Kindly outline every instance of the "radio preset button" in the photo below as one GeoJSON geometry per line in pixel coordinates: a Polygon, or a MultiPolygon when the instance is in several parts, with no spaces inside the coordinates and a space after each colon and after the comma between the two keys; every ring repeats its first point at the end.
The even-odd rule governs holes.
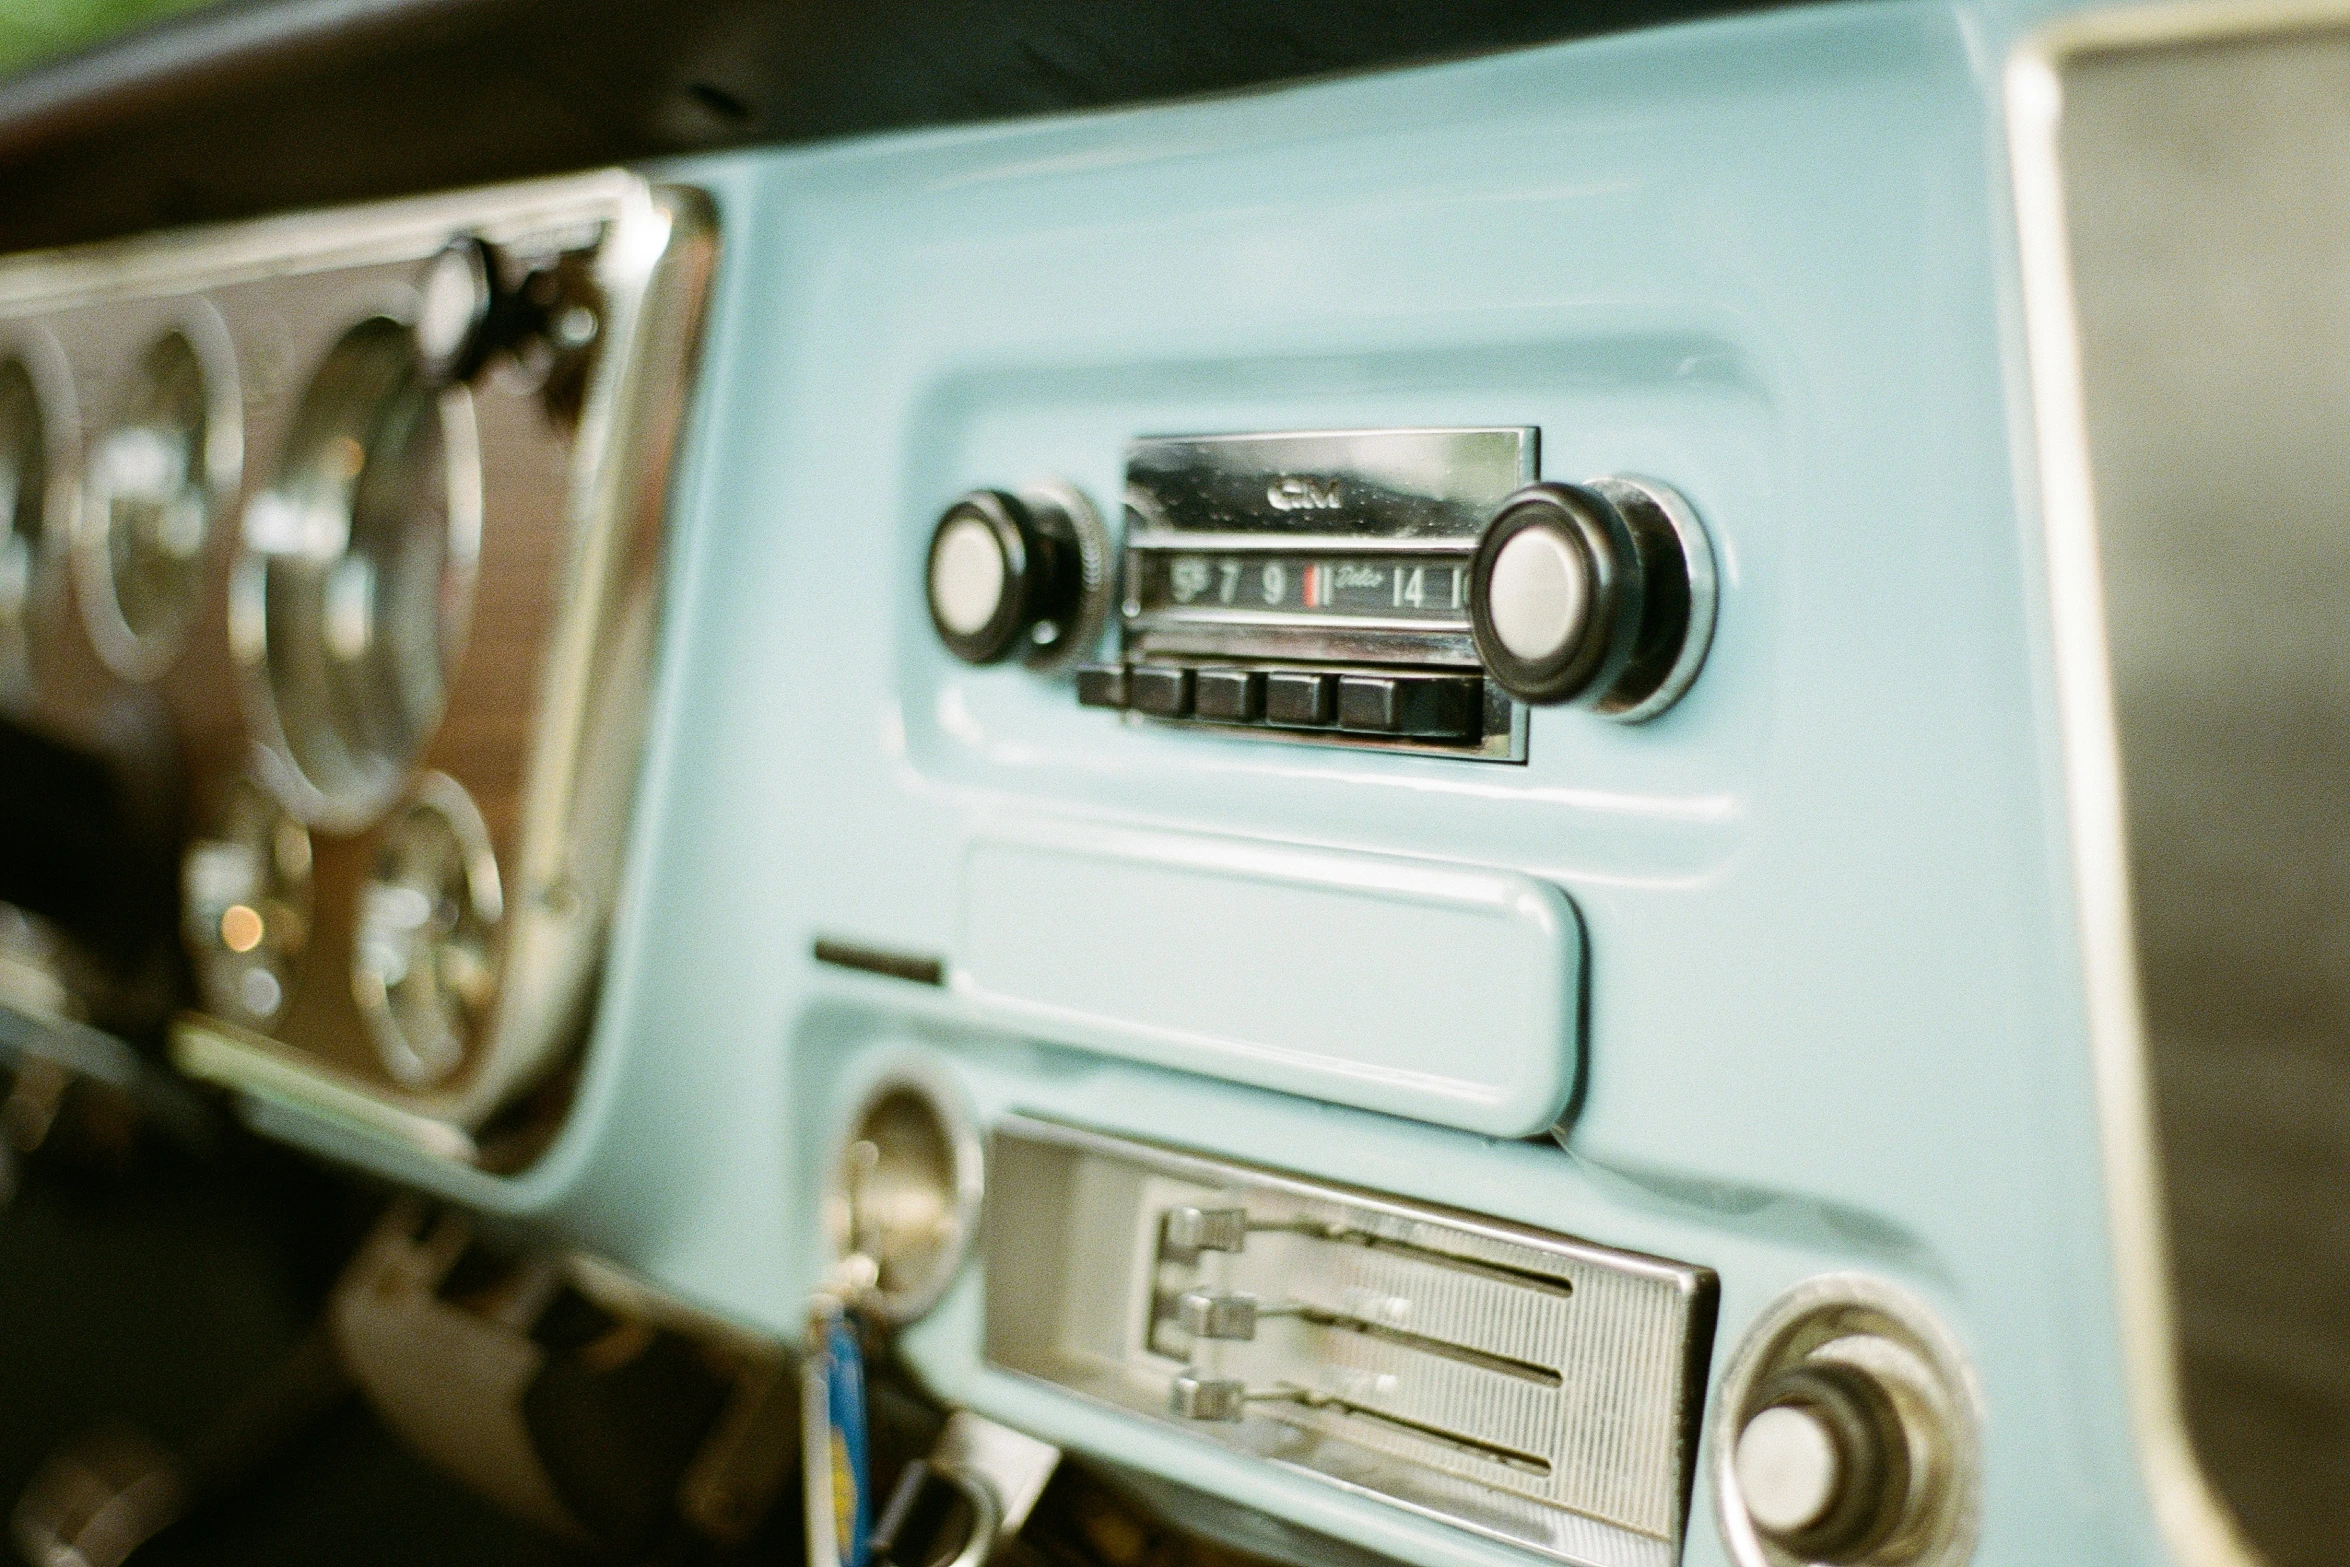
{"type": "Polygon", "coordinates": [[[1772,1377],[1754,1396],[1756,1407],[1739,1428],[1730,1464],[1738,1502],[1758,1533],[1789,1555],[1814,1563],[1859,1565],[1903,1554],[1881,1550],[1903,1530],[1922,1489],[1913,1483],[1912,1442],[1900,1401],[1880,1375],[1855,1364],[1815,1356],[1772,1377]]]}
{"type": "Polygon", "coordinates": [[[1230,722],[1253,722],[1264,714],[1266,677],[1262,671],[1237,669],[1204,669],[1196,672],[1194,687],[1194,713],[1200,719],[1230,722]]]}
{"type": "Polygon", "coordinates": [[[1328,673],[1304,671],[1278,671],[1268,674],[1265,692],[1265,717],[1270,724],[1321,727],[1331,725],[1336,719],[1336,677],[1328,673]]]}
{"type": "Polygon", "coordinates": [[[1186,716],[1192,710],[1194,671],[1187,667],[1136,665],[1129,671],[1129,704],[1136,711],[1159,717],[1174,718],[1186,716]]]}
{"type": "Polygon", "coordinates": [[[1128,668],[1122,664],[1082,665],[1076,672],[1077,699],[1082,706],[1122,710],[1128,707],[1130,701],[1128,668]]]}
{"type": "Polygon", "coordinates": [[[1414,737],[1455,739],[1473,736],[1477,730],[1479,682],[1472,677],[1403,675],[1387,677],[1347,676],[1338,680],[1337,717],[1341,729],[1414,737]]]}

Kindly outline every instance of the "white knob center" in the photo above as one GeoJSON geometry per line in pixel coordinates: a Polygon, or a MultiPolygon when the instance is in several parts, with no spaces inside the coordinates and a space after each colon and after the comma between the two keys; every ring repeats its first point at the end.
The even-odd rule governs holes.
{"type": "Polygon", "coordinates": [[[457,354],[482,311],[481,282],[472,260],[463,250],[453,247],[442,252],[431,265],[421,287],[414,329],[418,345],[428,357],[445,360],[457,354]]]}
{"type": "Polygon", "coordinates": [[[1008,564],[994,531],[978,518],[964,516],[951,523],[940,536],[932,555],[929,590],[939,621],[957,636],[971,636],[986,627],[996,614],[1005,590],[1008,564]]]}
{"type": "Polygon", "coordinates": [[[1826,1424],[1814,1411],[1800,1406],[1780,1405],[1763,1410],[1745,1425],[1738,1438],[1734,1458],[1737,1483],[1749,1515],[1764,1531],[1784,1535],[1814,1524],[1833,1507],[1843,1480],[1843,1459],[1826,1424]]]}
{"type": "Polygon", "coordinates": [[[1493,630],[1511,654],[1532,664],[1557,657],[1582,637],[1591,597],[1584,562],[1572,543],[1546,527],[1532,527],[1511,536],[1496,555],[1488,584],[1488,602],[1493,630]]]}

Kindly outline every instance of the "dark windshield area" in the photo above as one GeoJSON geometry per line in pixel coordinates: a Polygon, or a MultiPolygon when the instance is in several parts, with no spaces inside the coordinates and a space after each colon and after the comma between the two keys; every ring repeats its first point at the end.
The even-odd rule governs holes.
{"type": "MultiPolygon", "coordinates": [[[[949,6],[930,0],[685,0],[655,8],[636,0],[378,0],[354,6],[222,0],[0,84],[0,252],[69,243],[188,223],[449,188],[734,145],[770,144],[1137,104],[1498,51],[1760,7],[1751,0],[1456,0],[1441,5],[1375,0],[1129,0],[980,0],[949,6]]],[[[108,21],[186,0],[39,0],[33,14],[88,12],[73,42],[102,36],[108,21]]]]}

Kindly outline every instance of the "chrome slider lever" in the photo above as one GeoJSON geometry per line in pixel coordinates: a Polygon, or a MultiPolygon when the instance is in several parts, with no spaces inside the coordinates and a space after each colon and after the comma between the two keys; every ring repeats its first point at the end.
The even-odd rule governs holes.
{"type": "Polygon", "coordinates": [[[1197,1339],[1246,1341],[1254,1338],[1258,1322],[1265,1318],[1306,1316],[1305,1308],[1297,1303],[1262,1304],[1256,1296],[1242,1292],[1197,1289],[1186,1292],[1177,1300],[1177,1320],[1183,1329],[1197,1339]]]}
{"type": "Polygon", "coordinates": [[[1326,1397],[1305,1388],[1286,1385],[1263,1389],[1249,1389],[1240,1379],[1201,1375],[1188,1369],[1175,1375],[1170,1386],[1169,1407],[1174,1414],[1189,1420],[1236,1422],[1242,1419],[1248,1403],[1271,1402],[1318,1405],[1330,1402],[1326,1397]]]}
{"type": "Polygon", "coordinates": [[[1210,1208],[1180,1205],[1163,1211],[1160,1236],[1165,1250],[1176,1252],[1242,1252],[1249,1233],[1286,1232],[1333,1238],[1335,1233],[1328,1226],[1305,1220],[1262,1220],[1253,1218],[1244,1207],[1210,1208]]]}

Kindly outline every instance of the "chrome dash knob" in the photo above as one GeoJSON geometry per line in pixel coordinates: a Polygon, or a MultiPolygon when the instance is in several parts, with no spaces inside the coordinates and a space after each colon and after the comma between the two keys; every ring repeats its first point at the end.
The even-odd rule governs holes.
{"type": "Polygon", "coordinates": [[[1869,1372],[1848,1364],[1814,1361],[1781,1373],[1759,1392],[1760,1406],[1740,1429],[1732,1462],[1747,1512],[1759,1532],[1805,1562],[1854,1563],[1865,1561],[1905,1520],[1911,1492],[1908,1436],[1892,1394],[1869,1372]]]}
{"type": "Polygon", "coordinates": [[[1749,1514],[1760,1529],[1779,1539],[1815,1527],[1832,1512],[1848,1488],[1849,1460],[1834,1426],[1815,1409],[1801,1404],[1778,1404],[1758,1412],[1741,1431],[1733,1461],[1749,1514]]]}
{"type": "Polygon", "coordinates": [[[1651,481],[1604,477],[1584,485],[1538,483],[1509,495],[1489,522],[1471,565],[1467,596],[1472,635],[1488,674],[1518,700],[1539,704],[1579,701],[1621,721],[1645,720],[1672,704],[1693,680],[1711,639],[1716,579],[1710,543],[1694,514],[1676,493],[1651,481]]]}
{"type": "Polygon", "coordinates": [[[1709,1470],[1729,1558],[1741,1567],[1965,1567],[1974,1557],[1982,1484],[1981,1408],[1964,1353],[1923,1300],[1886,1281],[1856,1272],[1805,1279],[1781,1296],[1749,1327],[1728,1365],[1710,1426],[1709,1470]]]}
{"type": "Polygon", "coordinates": [[[1181,1296],[1177,1303],[1177,1319],[1183,1329],[1197,1339],[1246,1341],[1255,1338],[1260,1314],[1260,1304],[1256,1297],[1245,1293],[1193,1290],[1181,1296]]]}
{"type": "Polygon", "coordinates": [[[496,320],[505,304],[494,256],[487,244],[475,235],[453,237],[428,263],[419,285],[413,335],[419,359],[430,379],[453,382],[470,378],[494,348],[496,320]]]}
{"type": "Polygon", "coordinates": [[[1206,1208],[1191,1206],[1178,1206],[1165,1211],[1161,1219],[1162,1244],[1171,1251],[1182,1253],[1243,1251],[1252,1226],[1248,1212],[1242,1208],[1206,1208]]]}

